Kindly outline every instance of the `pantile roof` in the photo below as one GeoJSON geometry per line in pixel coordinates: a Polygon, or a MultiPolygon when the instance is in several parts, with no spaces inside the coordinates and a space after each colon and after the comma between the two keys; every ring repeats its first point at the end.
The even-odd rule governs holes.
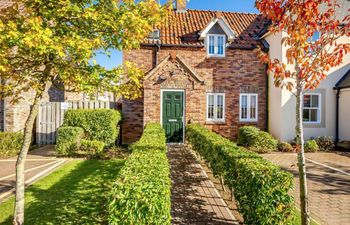
{"type": "Polygon", "coordinates": [[[8,7],[12,4],[12,1],[10,0],[0,0],[0,10],[4,9],[8,7]]]}
{"type": "Polygon", "coordinates": [[[204,46],[203,40],[199,40],[199,33],[206,28],[206,27],[212,20],[222,16],[231,28],[237,35],[237,38],[231,43],[229,47],[236,48],[244,48],[253,49],[258,43],[257,36],[264,28],[269,21],[261,16],[263,15],[247,13],[225,12],[197,10],[189,10],[189,9],[184,12],[177,12],[175,9],[170,12],[168,17],[163,25],[159,27],[160,33],[160,39],[147,39],[144,44],[178,45],[185,46],[196,46],[200,47],[204,46]]]}

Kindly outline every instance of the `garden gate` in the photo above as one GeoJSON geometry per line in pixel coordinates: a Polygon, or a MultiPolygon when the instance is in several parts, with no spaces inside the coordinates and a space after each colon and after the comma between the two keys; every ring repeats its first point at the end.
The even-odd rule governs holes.
{"type": "Polygon", "coordinates": [[[64,117],[64,112],[70,109],[92,109],[105,108],[116,109],[116,102],[102,102],[98,101],[94,102],[90,101],[85,102],[45,102],[41,103],[39,110],[38,115],[36,122],[36,142],[38,145],[55,144],[56,140],[56,132],[58,128],[62,125],[64,117]]]}

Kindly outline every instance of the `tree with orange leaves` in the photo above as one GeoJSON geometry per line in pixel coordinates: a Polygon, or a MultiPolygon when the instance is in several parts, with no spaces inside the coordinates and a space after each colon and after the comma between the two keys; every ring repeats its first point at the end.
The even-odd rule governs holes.
{"type": "Polygon", "coordinates": [[[350,43],[340,43],[339,38],[346,36],[350,36],[349,16],[340,19],[336,17],[336,10],[340,7],[337,3],[337,0],[256,0],[256,6],[261,13],[271,21],[269,32],[273,33],[284,32],[288,35],[282,39],[282,44],[289,48],[286,52],[287,63],[283,63],[277,59],[270,59],[265,52],[259,51],[259,57],[264,63],[268,63],[269,71],[274,76],[274,83],[276,87],[285,88],[291,92],[296,96],[296,142],[299,149],[298,158],[298,164],[300,184],[301,216],[303,225],[310,224],[308,205],[308,197],[307,190],[303,132],[302,109],[302,97],[305,90],[313,90],[327,77],[327,73],[331,68],[336,67],[342,64],[344,56],[350,52],[350,43]],[[316,32],[320,34],[318,40],[313,40],[312,37],[316,32]]]}

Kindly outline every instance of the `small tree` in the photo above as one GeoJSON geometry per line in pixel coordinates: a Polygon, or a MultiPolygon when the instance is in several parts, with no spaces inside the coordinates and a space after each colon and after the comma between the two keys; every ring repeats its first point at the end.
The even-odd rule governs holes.
{"type": "Polygon", "coordinates": [[[107,70],[95,64],[91,65],[90,61],[97,51],[105,53],[110,49],[126,50],[139,47],[140,43],[162,19],[164,11],[162,7],[154,0],[139,1],[136,3],[132,0],[119,1],[115,0],[81,0],[77,1],[67,0],[12,0],[12,5],[0,12],[0,80],[2,80],[0,87],[0,98],[10,97],[13,102],[21,101],[21,94],[32,90],[35,94],[24,131],[24,141],[16,163],[16,186],[14,224],[24,224],[24,164],[31,141],[33,125],[38,112],[39,105],[44,93],[51,84],[75,91],[90,93],[103,89],[112,91],[119,95],[132,99],[139,97],[142,92],[142,72],[130,63],[115,69],[107,70]]]}
{"type": "Polygon", "coordinates": [[[261,60],[269,65],[269,72],[273,74],[275,86],[289,90],[296,96],[296,141],[299,148],[298,163],[300,182],[300,193],[302,224],[310,224],[308,205],[308,200],[305,163],[304,150],[303,127],[302,112],[302,99],[304,91],[315,89],[323,79],[327,78],[327,72],[333,67],[339,66],[343,60],[343,56],[350,51],[350,43],[340,43],[339,38],[345,36],[349,36],[349,16],[341,20],[335,18],[335,11],[339,6],[335,0],[256,0],[256,6],[260,12],[271,21],[270,32],[275,33],[280,32],[284,32],[288,35],[282,39],[282,44],[288,47],[286,54],[287,63],[283,63],[277,59],[269,59],[266,53],[260,52],[261,60]],[[320,32],[320,36],[318,40],[312,42],[312,38],[315,32],[320,32]]]}

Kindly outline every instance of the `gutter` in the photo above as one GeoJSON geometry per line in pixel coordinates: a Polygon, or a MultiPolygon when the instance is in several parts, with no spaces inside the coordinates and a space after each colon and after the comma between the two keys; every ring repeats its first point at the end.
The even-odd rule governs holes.
{"type": "Polygon", "coordinates": [[[339,106],[340,92],[341,88],[337,88],[336,91],[336,132],[335,143],[338,144],[339,140],[339,106]]]}

